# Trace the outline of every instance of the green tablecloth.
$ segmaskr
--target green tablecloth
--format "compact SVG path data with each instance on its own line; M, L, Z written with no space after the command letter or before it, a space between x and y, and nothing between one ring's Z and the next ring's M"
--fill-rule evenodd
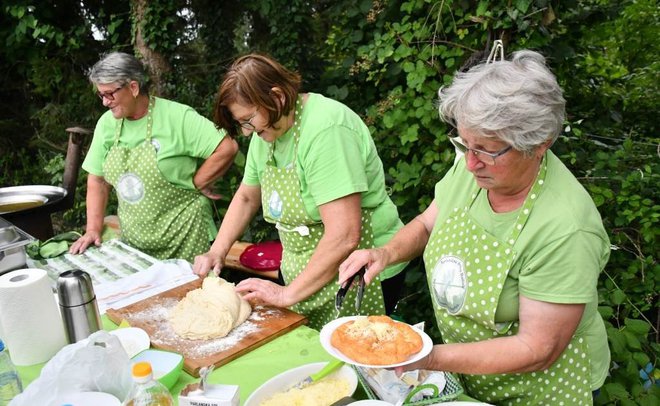
M328 361L334 359L321 346L318 332L306 326L301 326L214 370L210 377L209 382L217 384L239 385L241 404L245 402L251 393L269 379L287 370L309 363ZM27 367L16 367L25 387L37 378L41 370L45 364L38 364ZM170 390L178 406L178 395L183 388L190 383L198 382L200 378L195 378L183 371L177 382ZM102 319L104 329L110 331L118 327L104 315ZM367 399L364 390L359 386L353 397L357 399ZM466 396L461 395L457 400L474 400Z
M267 380L289 369L306 364L316 362L329 361L333 359L321 346L318 332L305 326L301 326L286 334L214 370L210 377L209 382L219 384L239 385L241 404L247 399L252 392ZM26 367L16 367L25 387L38 377L45 363ZM198 382L200 378L195 378L183 371L176 384L172 387L171 391L178 405L178 395L183 388L190 383ZM102 320L104 329L109 331L116 329L116 325L103 316Z

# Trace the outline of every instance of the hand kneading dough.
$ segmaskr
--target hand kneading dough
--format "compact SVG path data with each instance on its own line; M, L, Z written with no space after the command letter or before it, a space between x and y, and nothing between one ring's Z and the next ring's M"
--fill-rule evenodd
M249 316L252 310L248 302L235 292L233 283L228 282L221 278L208 277L203 281L202 288L191 291L170 311L169 320L174 331L179 336L190 339L212 339L226 336L232 329L245 321Z

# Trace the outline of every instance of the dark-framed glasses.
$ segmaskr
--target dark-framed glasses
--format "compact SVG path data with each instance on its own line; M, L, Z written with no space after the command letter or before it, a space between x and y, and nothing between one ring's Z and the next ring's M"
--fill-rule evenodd
M115 93L125 87L121 86L112 91L101 92L97 91L96 93L98 97L102 100L105 98L111 101L115 100Z
M452 137L451 133L447 135L449 139L456 149L465 154L472 152L477 159L487 165L495 165L496 161L496 158L510 151L513 147L510 145L497 152L489 152L477 149L467 147L458 137Z
M258 112L258 108L248 119L243 121L241 120L237 120L238 125L242 128L246 129L252 132L256 131L256 127L252 124L252 121L256 116Z

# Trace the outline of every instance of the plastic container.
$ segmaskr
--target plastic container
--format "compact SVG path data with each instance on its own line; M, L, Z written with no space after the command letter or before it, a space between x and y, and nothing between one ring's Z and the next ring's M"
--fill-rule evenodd
M150 362L139 362L133 365L132 373L134 384L127 398L122 404L124 406L174 406L174 400L166 387L153 378L152 368Z
M0 338L0 406L6 406L16 396L22 392L22 383L5 347L4 343Z

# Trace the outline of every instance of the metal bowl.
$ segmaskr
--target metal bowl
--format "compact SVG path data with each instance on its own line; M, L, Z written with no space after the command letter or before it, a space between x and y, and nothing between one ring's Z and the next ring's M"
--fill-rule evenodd
M19 212L28 210L54 203L64 198L67 194L66 189L60 187L44 185L29 185L25 186L19 186L0 188L0 214Z

